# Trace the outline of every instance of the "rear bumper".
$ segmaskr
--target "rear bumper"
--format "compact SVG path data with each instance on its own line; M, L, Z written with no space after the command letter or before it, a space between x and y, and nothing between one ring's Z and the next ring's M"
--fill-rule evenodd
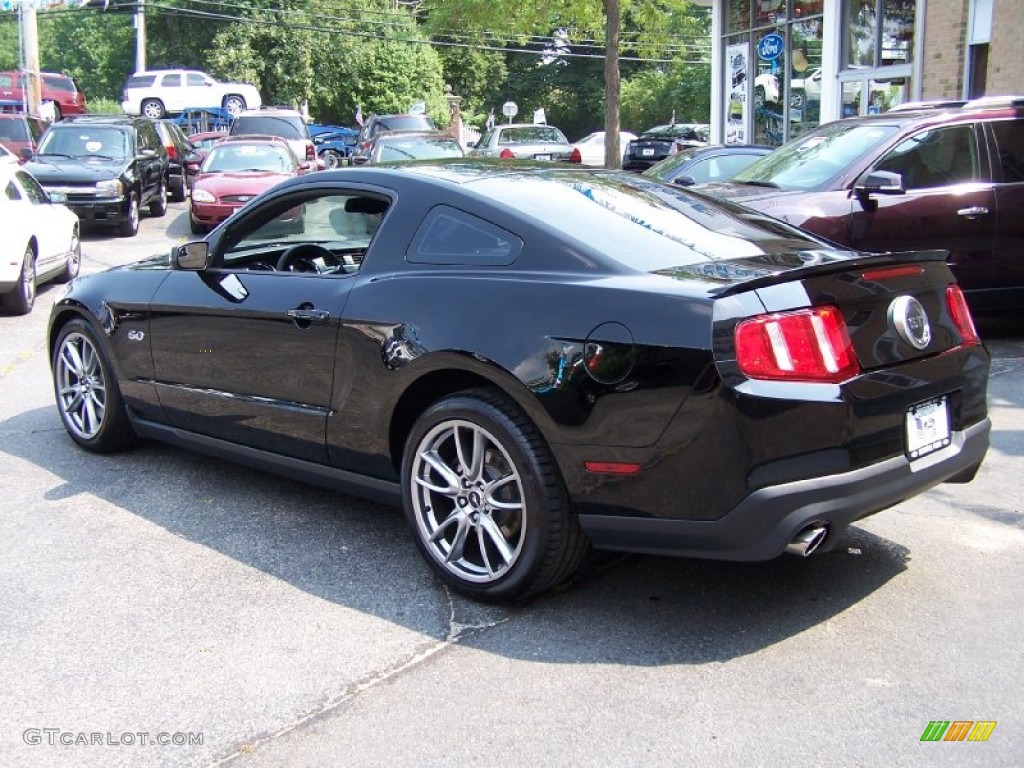
M734 561L759 561L777 558L797 533L812 523L821 523L829 527L824 549L834 544L851 523L901 502L937 484L971 472L981 463L988 449L991 424L987 418L961 431L952 432L952 445L912 463L902 455L849 472L776 485L753 492L720 519L702 521L589 514L580 515L580 523L595 548Z

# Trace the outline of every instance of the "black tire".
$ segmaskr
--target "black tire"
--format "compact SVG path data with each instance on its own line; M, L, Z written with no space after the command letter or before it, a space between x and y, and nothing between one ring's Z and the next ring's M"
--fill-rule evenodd
M55 394L59 415L71 439L82 447L92 452L103 453L124 450L136 441L102 335L95 332L90 324L82 318L74 318L60 328L53 354L52 367Z
M140 213L139 197L134 191L129 194L129 197L126 218L118 225L118 235L126 237L132 237L136 235L139 229Z
M207 225L194 219L190 213L189 219L190 223L190 229L193 234L200 235L206 234L209 231Z
M490 602L505 602L525 598L552 588L573 575L585 556L589 546L573 511L558 468L539 432L512 400L496 390L480 389L461 392L439 400L419 417L406 442L402 465L403 507L421 553L445 583L469 597ZM468 459L472 445L477 445L477 460Z
M167 178L162 176L159 187L154 197L150 200L149 207L150 215L154 217L162 217L166 215L168 202L167 199Z
M13 314L22 315L29 314L32 310L35 301L37 284L36 283L35 253L30 243L28 244L23 255L23 261L17 285L8 293L3 296L4 307Z
M186 183L184 174L180 177L176 177L170 180L168 187L169 198L171 202L184 202L186 199Z
M78 274L80 270L81 260L81 248L79 228L76 225L73 230L70 252L65 270L53 280L57 283L67 283L74 279Z
M140 112L142 116L155 120L162 119L166 113L163 103L158 99L146 99L141 103Z

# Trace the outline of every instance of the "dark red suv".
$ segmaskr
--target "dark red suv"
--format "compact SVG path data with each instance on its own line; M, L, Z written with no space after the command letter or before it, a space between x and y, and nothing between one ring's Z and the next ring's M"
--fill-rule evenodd
M850 247L867 251L948 250L950 266L967 294L972 310L979 314L1018 312L1024 305L1024 97L990 97L956 105L892 111L881 115L850 118L826 124L761 158L727 182L694 186L692 190L730 199Z
M41 72L40 76L41 97L43 101L51 101L54 106L54 119L59 120L65 116L86 113L86 96L72 77L59 73ZM0 99L19 101L23 101L25 97L25 73L14 71L0 72Z

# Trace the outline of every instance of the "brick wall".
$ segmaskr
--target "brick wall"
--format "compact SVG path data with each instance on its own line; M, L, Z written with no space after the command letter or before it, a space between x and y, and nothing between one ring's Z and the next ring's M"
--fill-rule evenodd
M1024 95L1024 0L994 0L992 31L989 53L989 63L986 87L986 95L1012 94Z
M922 99L958 98L962 96L963 88L964 58L969 16L969 0L928 0L924 31L925 39L922 67ZM1020 6L1022 0L995 0L997 5L1001 2Z

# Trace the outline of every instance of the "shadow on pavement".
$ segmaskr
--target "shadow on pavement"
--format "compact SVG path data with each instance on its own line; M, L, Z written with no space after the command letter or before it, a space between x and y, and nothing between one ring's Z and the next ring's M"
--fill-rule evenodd
M789 556L765 563L740 564L639 556L597 555L569 586L516 608L482 605L448 595L420 558L400 510L333 493L171 447L147 442L124 454L94 455L79 450L63 432L54 408L38 408L0 424L0 450L30 461L64 481L43 495L50 502L97 497L180 536L282 580L310 594L442 639L452 630L437 618L450 612L454 623L487 627L510 617L516 621L500 632L464 632L460 642L501 655L557 663L611 663L627 665L700 664L742 656L784 640L828 620L867 597L905 569L909 553L904 548L855 528L835 551L804 560ZM60 503L42 508L60 515Z

